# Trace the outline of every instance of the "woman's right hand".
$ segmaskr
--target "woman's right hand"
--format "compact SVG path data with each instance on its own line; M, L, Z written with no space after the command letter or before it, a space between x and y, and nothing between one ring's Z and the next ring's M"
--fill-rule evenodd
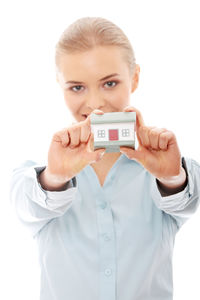
M83 121L78 122L67 128L62 129L54 134L49 148L48 155L48 165L44 171L45 173L45 179L49 186L61 186L72 178L78 173L87 165L100 160L102 156L100 154L105 152L105 148L103 148L93 151L92 147L94 139L93 134L91 131L91 124L90 115ZM102 114L104 113L99 110L94 110L93 113Z

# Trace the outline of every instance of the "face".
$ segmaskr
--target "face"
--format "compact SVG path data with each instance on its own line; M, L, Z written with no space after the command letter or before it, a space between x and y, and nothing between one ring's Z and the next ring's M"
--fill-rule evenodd
M135 72L131 78L128 67L119 48L115 46L99 46L87 51L77 54L64 54L60 59L60 63L59 70L57 74L57 79L63 91L66 104L75 119L79 122L85 120L88 115L95 109L99 109L105 112L116 112L123 111L123 108L130 104L130 94L137 88L140 68L136 64Z

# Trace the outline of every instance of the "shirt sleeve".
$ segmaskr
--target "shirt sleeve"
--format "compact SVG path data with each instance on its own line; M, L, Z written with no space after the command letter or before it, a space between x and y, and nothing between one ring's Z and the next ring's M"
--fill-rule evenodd
M162 197L156 182L156 178L152 176L151 195L157 207L162 210L166 213L171 215L176 222L178 229L195 213L199 205L200 201L200 165L194 160L190 158L185 157L183 161L185 170L186 170L188 182L184 190L173 195L167 196Z
M43 189L40 184L38 180L38 174L44 170L47 166L42 166L31 160L27 160L19 166L12 171L10 182L10 201L11 205L15 211L20 222L25 225L33 237L50 221L54 218L63 215L71 206L75 198L75 195L77 191L77 184L76 177L74 177L68 182L66 184L65 190L59 191L48 191Z

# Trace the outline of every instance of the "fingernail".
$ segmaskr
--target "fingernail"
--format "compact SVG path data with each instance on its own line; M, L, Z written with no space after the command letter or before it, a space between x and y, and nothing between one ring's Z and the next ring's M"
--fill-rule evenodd
M93 112L97 114L100 114L104 113L104 112L98 109L95 109Z

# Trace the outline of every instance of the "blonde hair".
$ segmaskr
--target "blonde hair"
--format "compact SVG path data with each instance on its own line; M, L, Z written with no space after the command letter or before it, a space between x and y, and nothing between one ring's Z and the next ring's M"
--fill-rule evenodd
M107 46L114 45L120 47L130 72L131 75L135 68L136 63L135 60L135 55L131 44L127 37L121 29L116 25L112 22L104 18L98 17L85 17L78 19L73 23L71 24L65 29L56 45L55 60L56 68L59 69L59 59L62 54L67 53L67 54L84 52L93 48L96 46Z

